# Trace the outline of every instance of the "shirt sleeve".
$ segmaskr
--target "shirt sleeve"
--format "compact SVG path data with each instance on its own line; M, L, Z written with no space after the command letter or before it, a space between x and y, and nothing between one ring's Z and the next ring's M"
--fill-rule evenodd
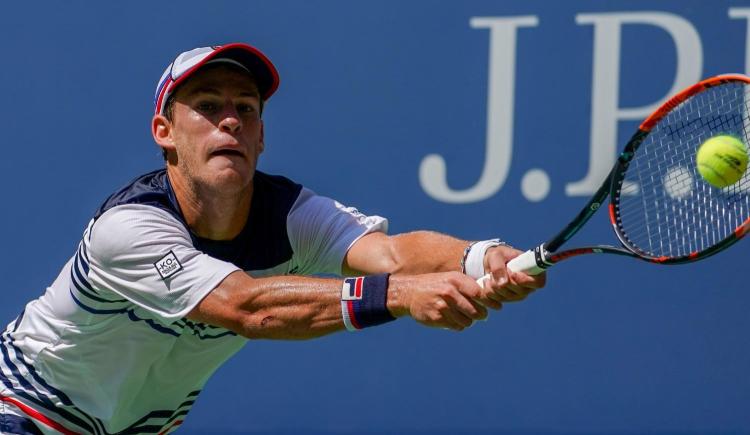
M116 293L154 315L158 319L170 323L185 316L228 275L239 269L233 264L216 259L196 249L185 226L170 213L152 206L132 204L115 207L107 211L94 223L90 234L88 250L90 262L89 279L95 289L104 289Z
M341 275L344 256L353 244L361 237L372 232L387 232L388 220L377 215L369 216L360 213L356 208L347 207L332 199L317 195L309 189L303 188L288 216L287 223L289 238L300 274L332 274Z

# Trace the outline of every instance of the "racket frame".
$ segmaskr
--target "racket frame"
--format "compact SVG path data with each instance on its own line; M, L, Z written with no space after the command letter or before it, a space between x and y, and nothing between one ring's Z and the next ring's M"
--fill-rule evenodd
M560 261L579 255L592 254L613 254L627 256L658 264L681 264L696 261L718 253L735 243L750 231L750 216L734 232L721 241L706 249L675 257L661 256L653 256L633 245L623 231L618 206L623 183L627 169L638 148L658 122L675 108L692 96L714 86L732 82L740 82L750 85L750 77L738 74L727 74L709 78L695 84L675 95L664 103L654 112L642 122L638 129L629 140L607 177L595 193L575 218L557 234L546 242L523 254L528 264L532 255L537 267L533 274L539 273ZM609 196L609 213L610 221L621 246L601 245L586 246L560 251L556 251L583 227L588 220L600 209Z

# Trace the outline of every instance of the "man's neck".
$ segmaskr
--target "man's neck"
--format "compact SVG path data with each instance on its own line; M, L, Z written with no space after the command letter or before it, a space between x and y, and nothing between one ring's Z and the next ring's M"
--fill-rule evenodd
M246 224L249 214L253 191L253 184L251 183L248 188L234 195L229 195L224 192L216 192L198 183L192 183L178 171L168 167L168 176L183 215L191 231L199 237L214 240L231 240L238 236Z

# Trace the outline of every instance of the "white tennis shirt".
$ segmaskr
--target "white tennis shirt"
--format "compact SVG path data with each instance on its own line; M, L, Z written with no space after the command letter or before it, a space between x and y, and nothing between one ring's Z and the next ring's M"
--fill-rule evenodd
M250 219L240 235L232 241L214 241L197 237L188 230L164 170L156 171L138 178L109 198L91 221L76 252L44 295L28 304L22 314L10 324L0 338L0 392L78 433L166 433L178 428L210 375L248 341L227 329L192 322L185 317L226 275L242 269L254 277L289 274L340 274L344 254L357 239L370 232L387 230L387 220L377 216L366 216L281 177L256 172Z

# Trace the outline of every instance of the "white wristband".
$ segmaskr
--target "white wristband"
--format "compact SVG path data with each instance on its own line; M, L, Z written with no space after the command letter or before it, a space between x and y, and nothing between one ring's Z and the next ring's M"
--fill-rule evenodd
M477 280L486 274L484 268L484 258L487 250L496 246L504 245L506 244L498 239L491 239L493 240L478 241L469 246L465 255L464 268L464 273L469 276Z

